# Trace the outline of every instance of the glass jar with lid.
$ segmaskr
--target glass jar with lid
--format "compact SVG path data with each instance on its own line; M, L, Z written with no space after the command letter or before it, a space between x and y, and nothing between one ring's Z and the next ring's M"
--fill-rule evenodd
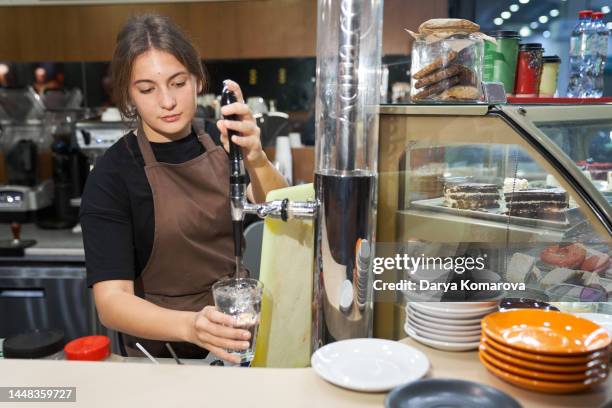
M413 102L420 103L438 102L442 103L463 102L479 102L483 96L481 88L484 48L484 40L476 33L456 33L443 38L432 38L431 36L416 38L413 44L412 51L411 84L411 98Z

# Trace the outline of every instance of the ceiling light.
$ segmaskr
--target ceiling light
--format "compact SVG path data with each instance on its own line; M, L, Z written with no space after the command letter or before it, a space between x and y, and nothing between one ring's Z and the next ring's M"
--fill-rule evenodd
M519 10L519 6L516 4L511 4L509 8L511 12L517 12Z
M537 29L539 27L539 23L537 22L531 22L530 25L531 29Z
M601 8L601 13L602 11L605 15L606 14L610 13L611 10L609 6L606 5Z
M501 17L504 19L509 19L511 17L511 13L507 11L505 11L501 13Z
M502 25L504 21L503 19L498 17L493 20L494 24L500 26L498 25Z
M549 20L547 16L540 16L538 20L540 23L544 24L548 22Z
M531 35L532 33L531 29L527 26L523 26L520 30L519 32L522 37L527 37Z
M530 3L529 2L529 0L519 0L519 3L524 4Z
M551 17L558 17L560 13L558 9L552 9L549 13Z
M550 31L547 30L543 32L543 37L547 39L551 37L551 35Z

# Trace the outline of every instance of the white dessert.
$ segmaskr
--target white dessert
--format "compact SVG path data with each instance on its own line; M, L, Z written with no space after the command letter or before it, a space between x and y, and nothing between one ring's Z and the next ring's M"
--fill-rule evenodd
M558 284L563 283L576 276L581 272L576 270L565 268L555 268L547 274L544 278L539 281L540 285L545 289Z
M508 193L514 191L521 190L529 188L529 183L527 179L509 178L505 178L504 180L503 191L504 193Z
M534 266L531 271L532 275L536 278L534 279L539 282L544 276L544 272L541 270L536 266Z
M585 286L594 285L601 285L601 284L598 273L592 272L584 272L582 278L582 280Z
M524 283L528 275L531 271L535 263L536 259L533 257L525 254L519 253L515 253L512 257L509 264L507 274L507 281L515 283Z

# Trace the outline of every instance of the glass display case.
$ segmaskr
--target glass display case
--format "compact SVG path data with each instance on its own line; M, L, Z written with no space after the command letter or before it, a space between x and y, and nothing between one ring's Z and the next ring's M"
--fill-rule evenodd
M449 282L460 276L478 282L524 283L524 287L506 285L503 290L485 293L487 297L528 297L547 301L565 311L612 313L612 235L612 105L568 106L440 106L390 105L380 107L380 125L377 257L406 256L425 259L481 259L480 267L462 267L461 271L438 267L424 269L419 267L385 270L380 279L389 282L409 281L424 276L430 281ZM426 292L376 293L375 337L403 338L404 306L407 299L439 301L472 300L466 291L433 291Z

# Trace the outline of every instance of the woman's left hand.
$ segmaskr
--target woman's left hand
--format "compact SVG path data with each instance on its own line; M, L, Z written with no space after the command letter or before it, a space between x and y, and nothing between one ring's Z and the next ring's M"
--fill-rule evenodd
M268 160L263 151L260 138L260 130L249 107L244 103L244 99L239 85L235 82L230 80L223 81L227 86L229 90L233 91L237 98L238 102L221 107L221 112L223 116L236 115L239 120L233 121L222 119L217 122L217 126L221 133L221 140L226 151L229 152L228 129L234 130L240 134L232 137L232 142L241 147L243 151L243 157L245 161L245 165L258 166Z

